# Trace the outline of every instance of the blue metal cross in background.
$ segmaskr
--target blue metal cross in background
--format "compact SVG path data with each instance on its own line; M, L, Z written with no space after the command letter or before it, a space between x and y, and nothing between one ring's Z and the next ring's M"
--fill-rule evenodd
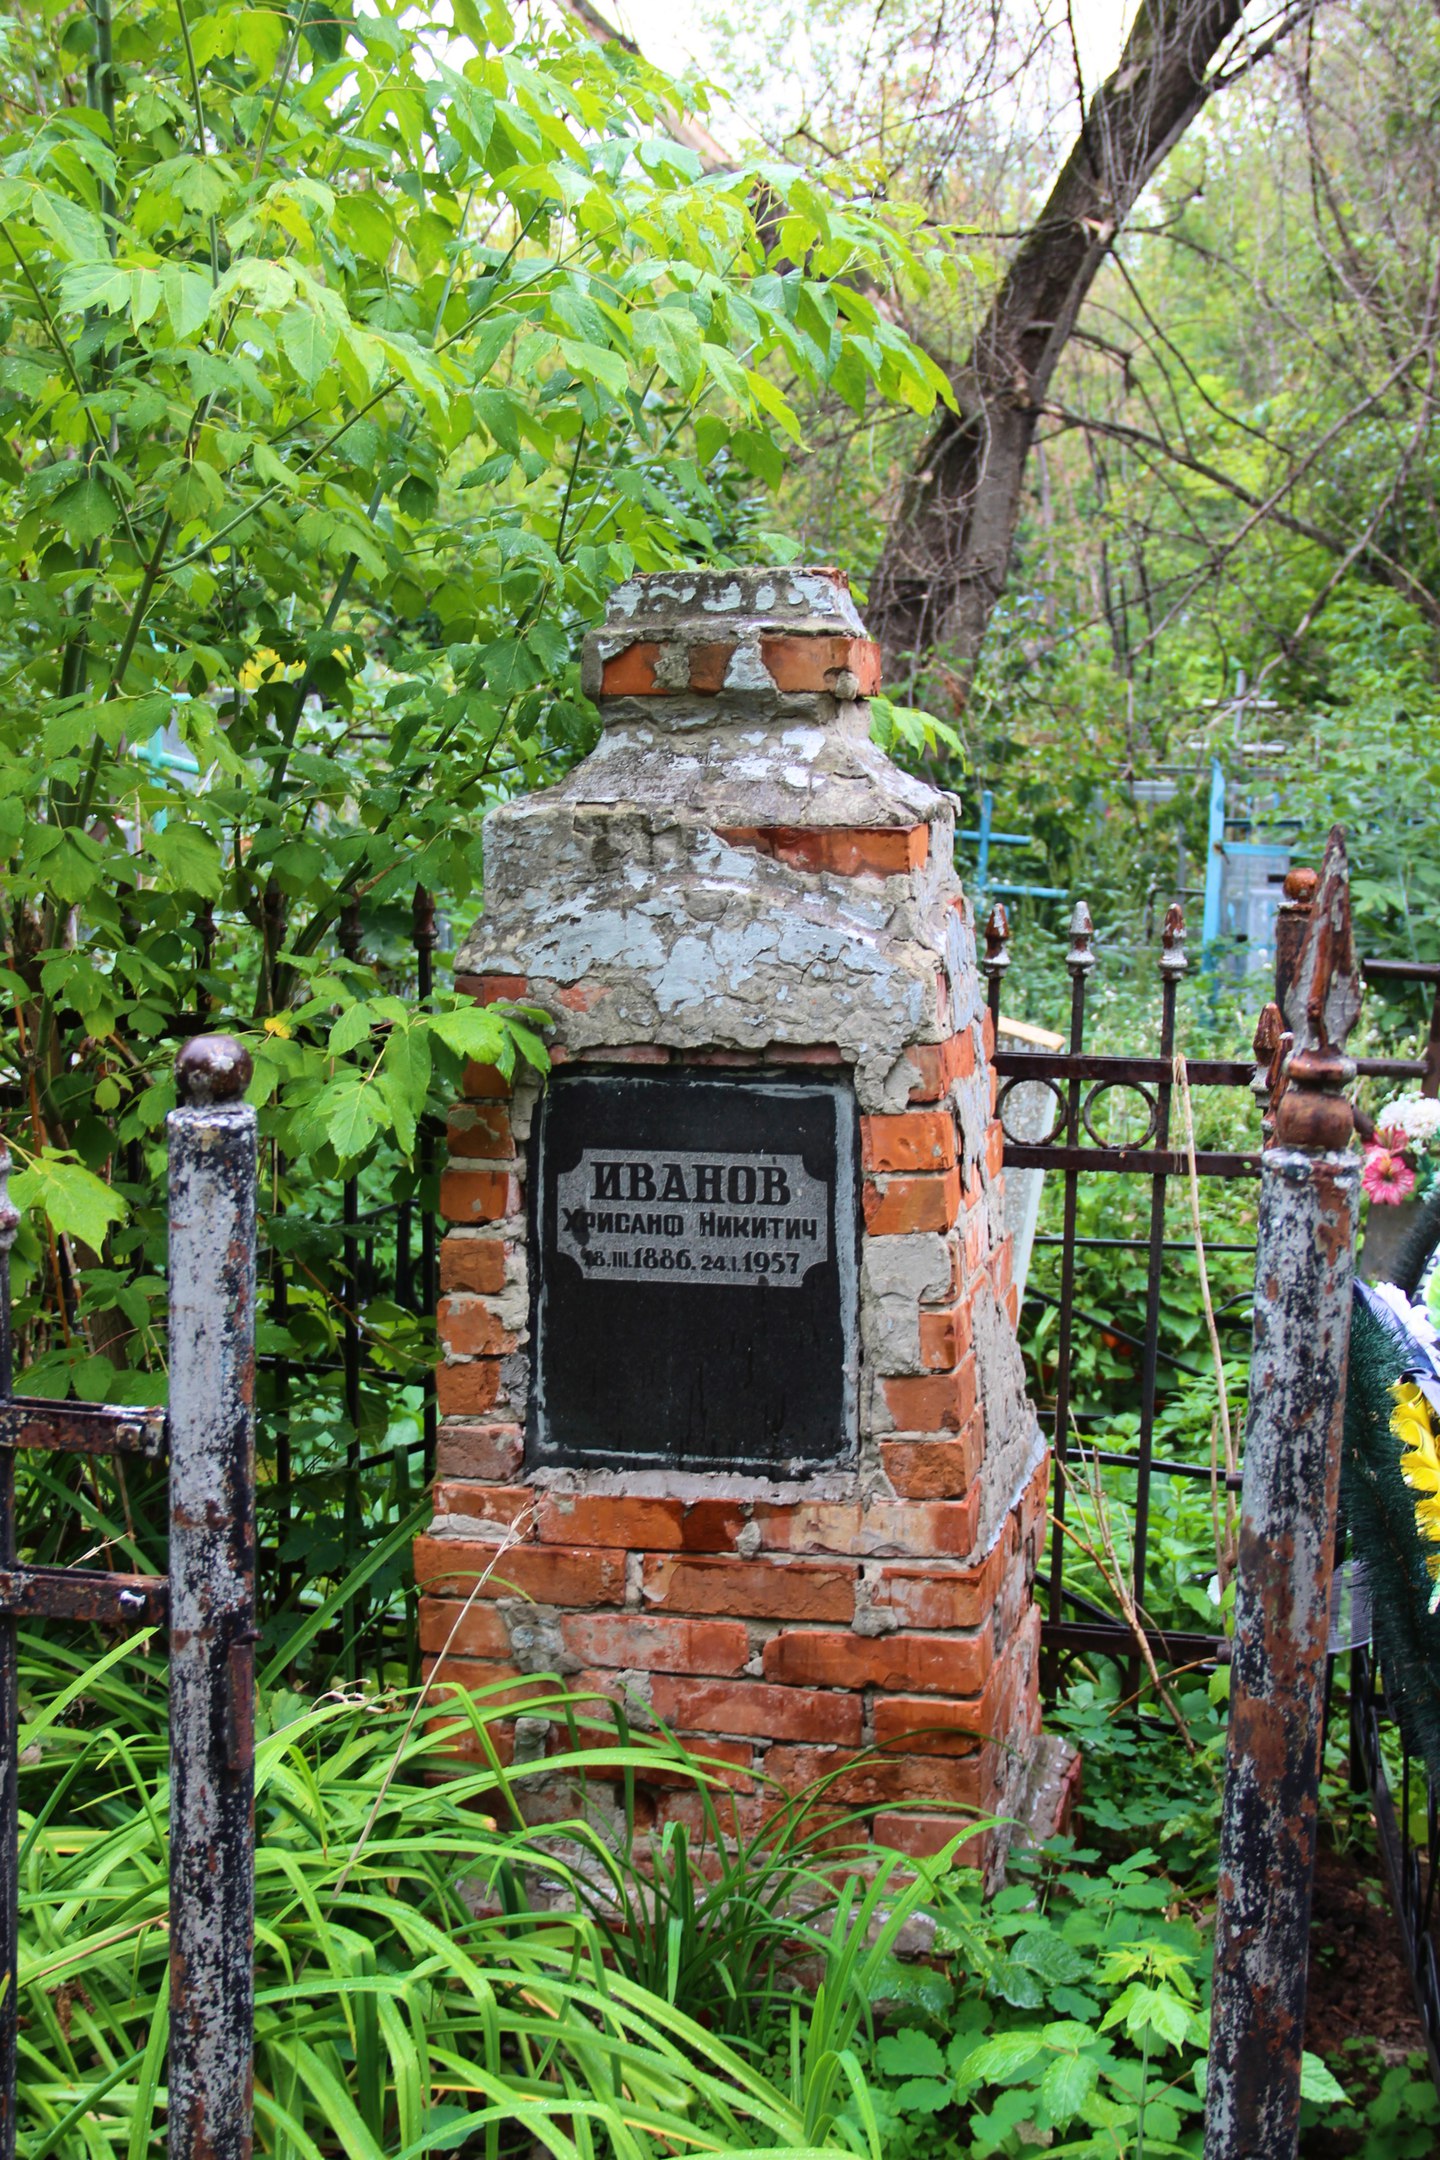
M987 788L982 791L979 828L959 830L956 839L978 842L977 862L970 884L977 909L986 894L1067 898L1066 889L1027 884L993 881L989 877L989 853L992 845L1015 845L1027 847L1035 845L1035 836L997 832L993 829L994 791Z

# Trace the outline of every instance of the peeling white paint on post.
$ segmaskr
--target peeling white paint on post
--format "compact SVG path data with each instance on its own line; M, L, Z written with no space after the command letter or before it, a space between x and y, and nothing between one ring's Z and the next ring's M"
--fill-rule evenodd
M171 2160L249 2160L252 2148L254 1873L253 1869L255 1580L254 1465L256 1119L242 1100L251 1062L240 1043L218 1036L186 1044L175 1065L180 1106L168 1119L170 1211L171 1988L169 2086Z
M1353 950L1344 835L1333 831L1293 975L1282 953L1280 990L1294 1041L1275 1111L1275 1141L1263 1157L1226 1775L1216 1910L1210 2056L1205 2123L1205 2160L1294 2160L1298 2139L1309 1932L1324 1722L1324 1688L1349 1336L1360 1165L1350 1146L1352 1112L1341 1091L1355 1072L1344 1047L1360 1003L1360 974Z

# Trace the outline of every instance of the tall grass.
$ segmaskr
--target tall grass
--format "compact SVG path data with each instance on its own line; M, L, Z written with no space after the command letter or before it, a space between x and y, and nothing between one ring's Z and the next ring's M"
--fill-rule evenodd
M415 1697L303 1696L262 1686L257 1722L256 2140L276 2160L404 2160L439 2151L479 2160L649 2160L677 2153L883 2154L852 2041L896 1932L928 1890L924 1871L901 1886L886 1865L865 1881L849 1865L827 1878L817 1855L782 1835L793 1893L809 1886L812 1912L784 1921L784 1861L749 1855L750 1914L692 1877L684 1893L672 1841L667 1894L646 1904L632 1854L615 1854L585 1819L531 1829L519 1817L519 1772L500 1767L500 1701L464 1697L463 1714L489 1762L460 1772L440 1758L448 1736L415 1717ZM138 2160L164 2150L168 1926L165 1671L152 1642L137 1635L98 1659L23 1635L20 2112L22 2160ZM767 2008L738 2047L691 2013L708 1955L714 1997L722 1965ZM624 1737L617 1747L576 1747L544 1762L545 1778L642 1777L658 1743ZM782 1947L798 1945L820 1962L808 1993L776 1992ZM680 1939L688 1986L676 1985L676 1896L691 1900ZM659 1742L672 1777L679 1750Z

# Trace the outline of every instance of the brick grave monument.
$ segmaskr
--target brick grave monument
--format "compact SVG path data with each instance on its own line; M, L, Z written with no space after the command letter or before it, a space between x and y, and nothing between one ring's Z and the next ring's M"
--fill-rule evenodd
M871 745L866 695L879 689L878 662L840 572L806 570L639 576L618 589L585 654L585 683L606 721L595 751L558 787L497 807L485 822L485 914L458 960L458 983L481 1001L524 1000L553 1015L549 1083L473 1068L451 1120L442 1191L440 1427L434 1521L416 1546L423 1644L436 1682L488 1687L541 1674L617 1695L726 1769L740 1826L758 1825L777 1798L838 1767L834 1805L876 1804L874 1839L907 1852L936 1851L971 1814L1033 1815L1039 1726L1034 1572L1043 1526L1047 1460L1017 1351L989 1039L970 909L952 868L952 804ZM640 1795L646 1821L697 1820L696 1793L664 1785ZM546 1743L533 1715L522 1729L527 1759Z

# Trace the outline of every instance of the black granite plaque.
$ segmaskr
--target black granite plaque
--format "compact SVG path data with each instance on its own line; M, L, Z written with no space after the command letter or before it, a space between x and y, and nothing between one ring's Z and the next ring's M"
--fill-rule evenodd
M699 1469L788 1477L850 1457L856 1436L858 1163L855 1105L848 1081L718 1075L563 1072L553 1078L539 1115L532 1194L534 1372L527 1439L530 1464Z

